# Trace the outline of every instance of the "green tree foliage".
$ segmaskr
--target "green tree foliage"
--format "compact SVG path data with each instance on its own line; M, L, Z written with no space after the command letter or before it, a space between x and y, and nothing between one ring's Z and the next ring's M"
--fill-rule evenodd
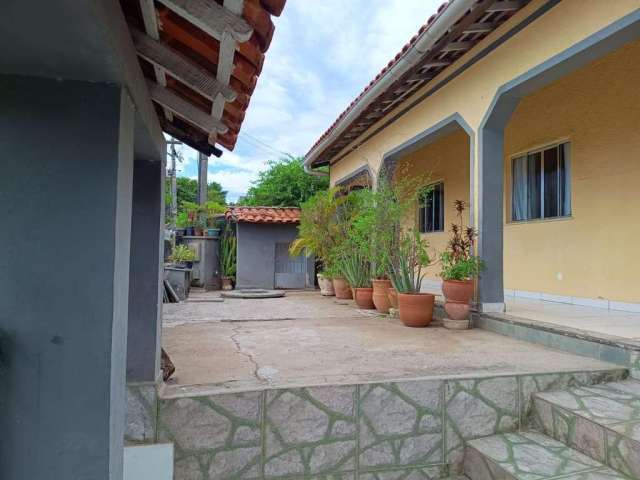
M177 201L178 213L185 212L185 201L187 205L197 203L197 198L198 184L197 180L179 176L176 180L177 192ZM226 205L226 197L227 193L218 182L213 181L208 183L207 194L207 201L216 203L222 205ZM170 206L171 198L171 193L170 178L166 178L165 189L165 203Z
M329 185L328 177L320 177L309 175L303 171L303 157L294 157L289 155L276 161L270 161L267 170L260 172L259 177L249 189L246 196L240 199L239 204L253 206L265 206L298 207L316 193L327 189Z

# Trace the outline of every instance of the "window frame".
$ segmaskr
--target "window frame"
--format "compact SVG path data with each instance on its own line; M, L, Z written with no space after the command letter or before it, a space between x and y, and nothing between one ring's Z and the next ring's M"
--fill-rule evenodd
M430 183L424 187L434 187L437 185L441 185L442 187L440 191L441 199L440 203L441 213L441 224L439 229L435 230L427 230L423 231L421 227L422 226L421 217L420 219L421 210L426 207L424 198L418 199L417 218L418 229L421 234L426 234L443 233L445 230L445 203L444 180L438 180ZM432 190L430 194L434 194L434 190ZM426 222L424 222L425 228L426 226Z
M505 211L508 224L519 224L567 220L573 218L573 199L572 176L572 159L573 143L571 138L562 138L546 144L535 146L534 148L523 150L509 156L510 167L509 195L508 193L509 207L508 212ZM519 158L526 157L540 152L540 207L541 217L519 220L514 219L514 201L513 197L514 193L514 161ZM545 204L544 200L545 192L545 184L544 151L553 148L558 148L568 143L569 156L564 159L569 178L568 180L569 190L569 214L545 217L544 214ZM557 208L560 210L560 203ZM560 182L557 187L560 188ZM557 157L559 162L560 156Z

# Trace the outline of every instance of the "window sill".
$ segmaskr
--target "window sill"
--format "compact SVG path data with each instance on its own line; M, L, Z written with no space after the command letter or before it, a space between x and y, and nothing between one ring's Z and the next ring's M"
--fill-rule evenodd
M426 236L429 235L436 235L448 233L443 230L439 231L425 232L420 232L420 235Z
M548 223L569 221L574 220L574 216L565 216L561 217L558 217L528 220L514 221L509 221L504 225L508 226L525 225L531 224Z

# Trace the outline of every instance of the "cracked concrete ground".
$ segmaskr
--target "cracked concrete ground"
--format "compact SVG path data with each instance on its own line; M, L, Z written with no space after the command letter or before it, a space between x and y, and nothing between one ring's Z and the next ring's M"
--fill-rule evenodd
M333 384L350 384L435 376L474 376L592 370L611 368L610 364L549 349L477 329L466 331L451 331L438 327L415 329L405 327L397 320L357 310L351 303L323 297L315 292L288 292L284 298L252 300L226 299L223 303L208 301L218 296L213 293L192 294L191 301L180 304L166 304L164 312L163 345L178 369L166 389L166 395L186 393L253 390L274 387Z

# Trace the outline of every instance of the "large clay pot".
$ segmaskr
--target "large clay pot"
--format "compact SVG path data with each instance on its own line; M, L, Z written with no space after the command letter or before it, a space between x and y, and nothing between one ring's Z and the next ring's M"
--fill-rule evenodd
M341 299L345 299L345 300L353 298L352 291L350 286L346 280L342 278L333 278L333 286L335 293L336 298Z
M391 307L395 309L398 309L398 301L397 292L394 287L389 287L387 294Z
M321 273L317 274L318 284L320 289L321 295L326 296L334 296L335 293L332 280L326 278Z
M373 293L372 298L376 309L381 313L388 313L391 305L389 301L388 295L388 291L391 286L390 280L386 279L376 279L372 281L373 289Z
M435 295L427 293L398 293L399 316L404 325L410 327L427 327L433 318L433 312L435 299Z
M360 309L376 309L372 299L373 293L373 288L354 288L354 298L355 302Z
M445 297L445 303L444 308L448 318L454 320L463 320L468 319L471 307L470 303L473 297L474 291L474 284L473 280L466 280L462 281L452 280L444 280L442 286L442 290Z

